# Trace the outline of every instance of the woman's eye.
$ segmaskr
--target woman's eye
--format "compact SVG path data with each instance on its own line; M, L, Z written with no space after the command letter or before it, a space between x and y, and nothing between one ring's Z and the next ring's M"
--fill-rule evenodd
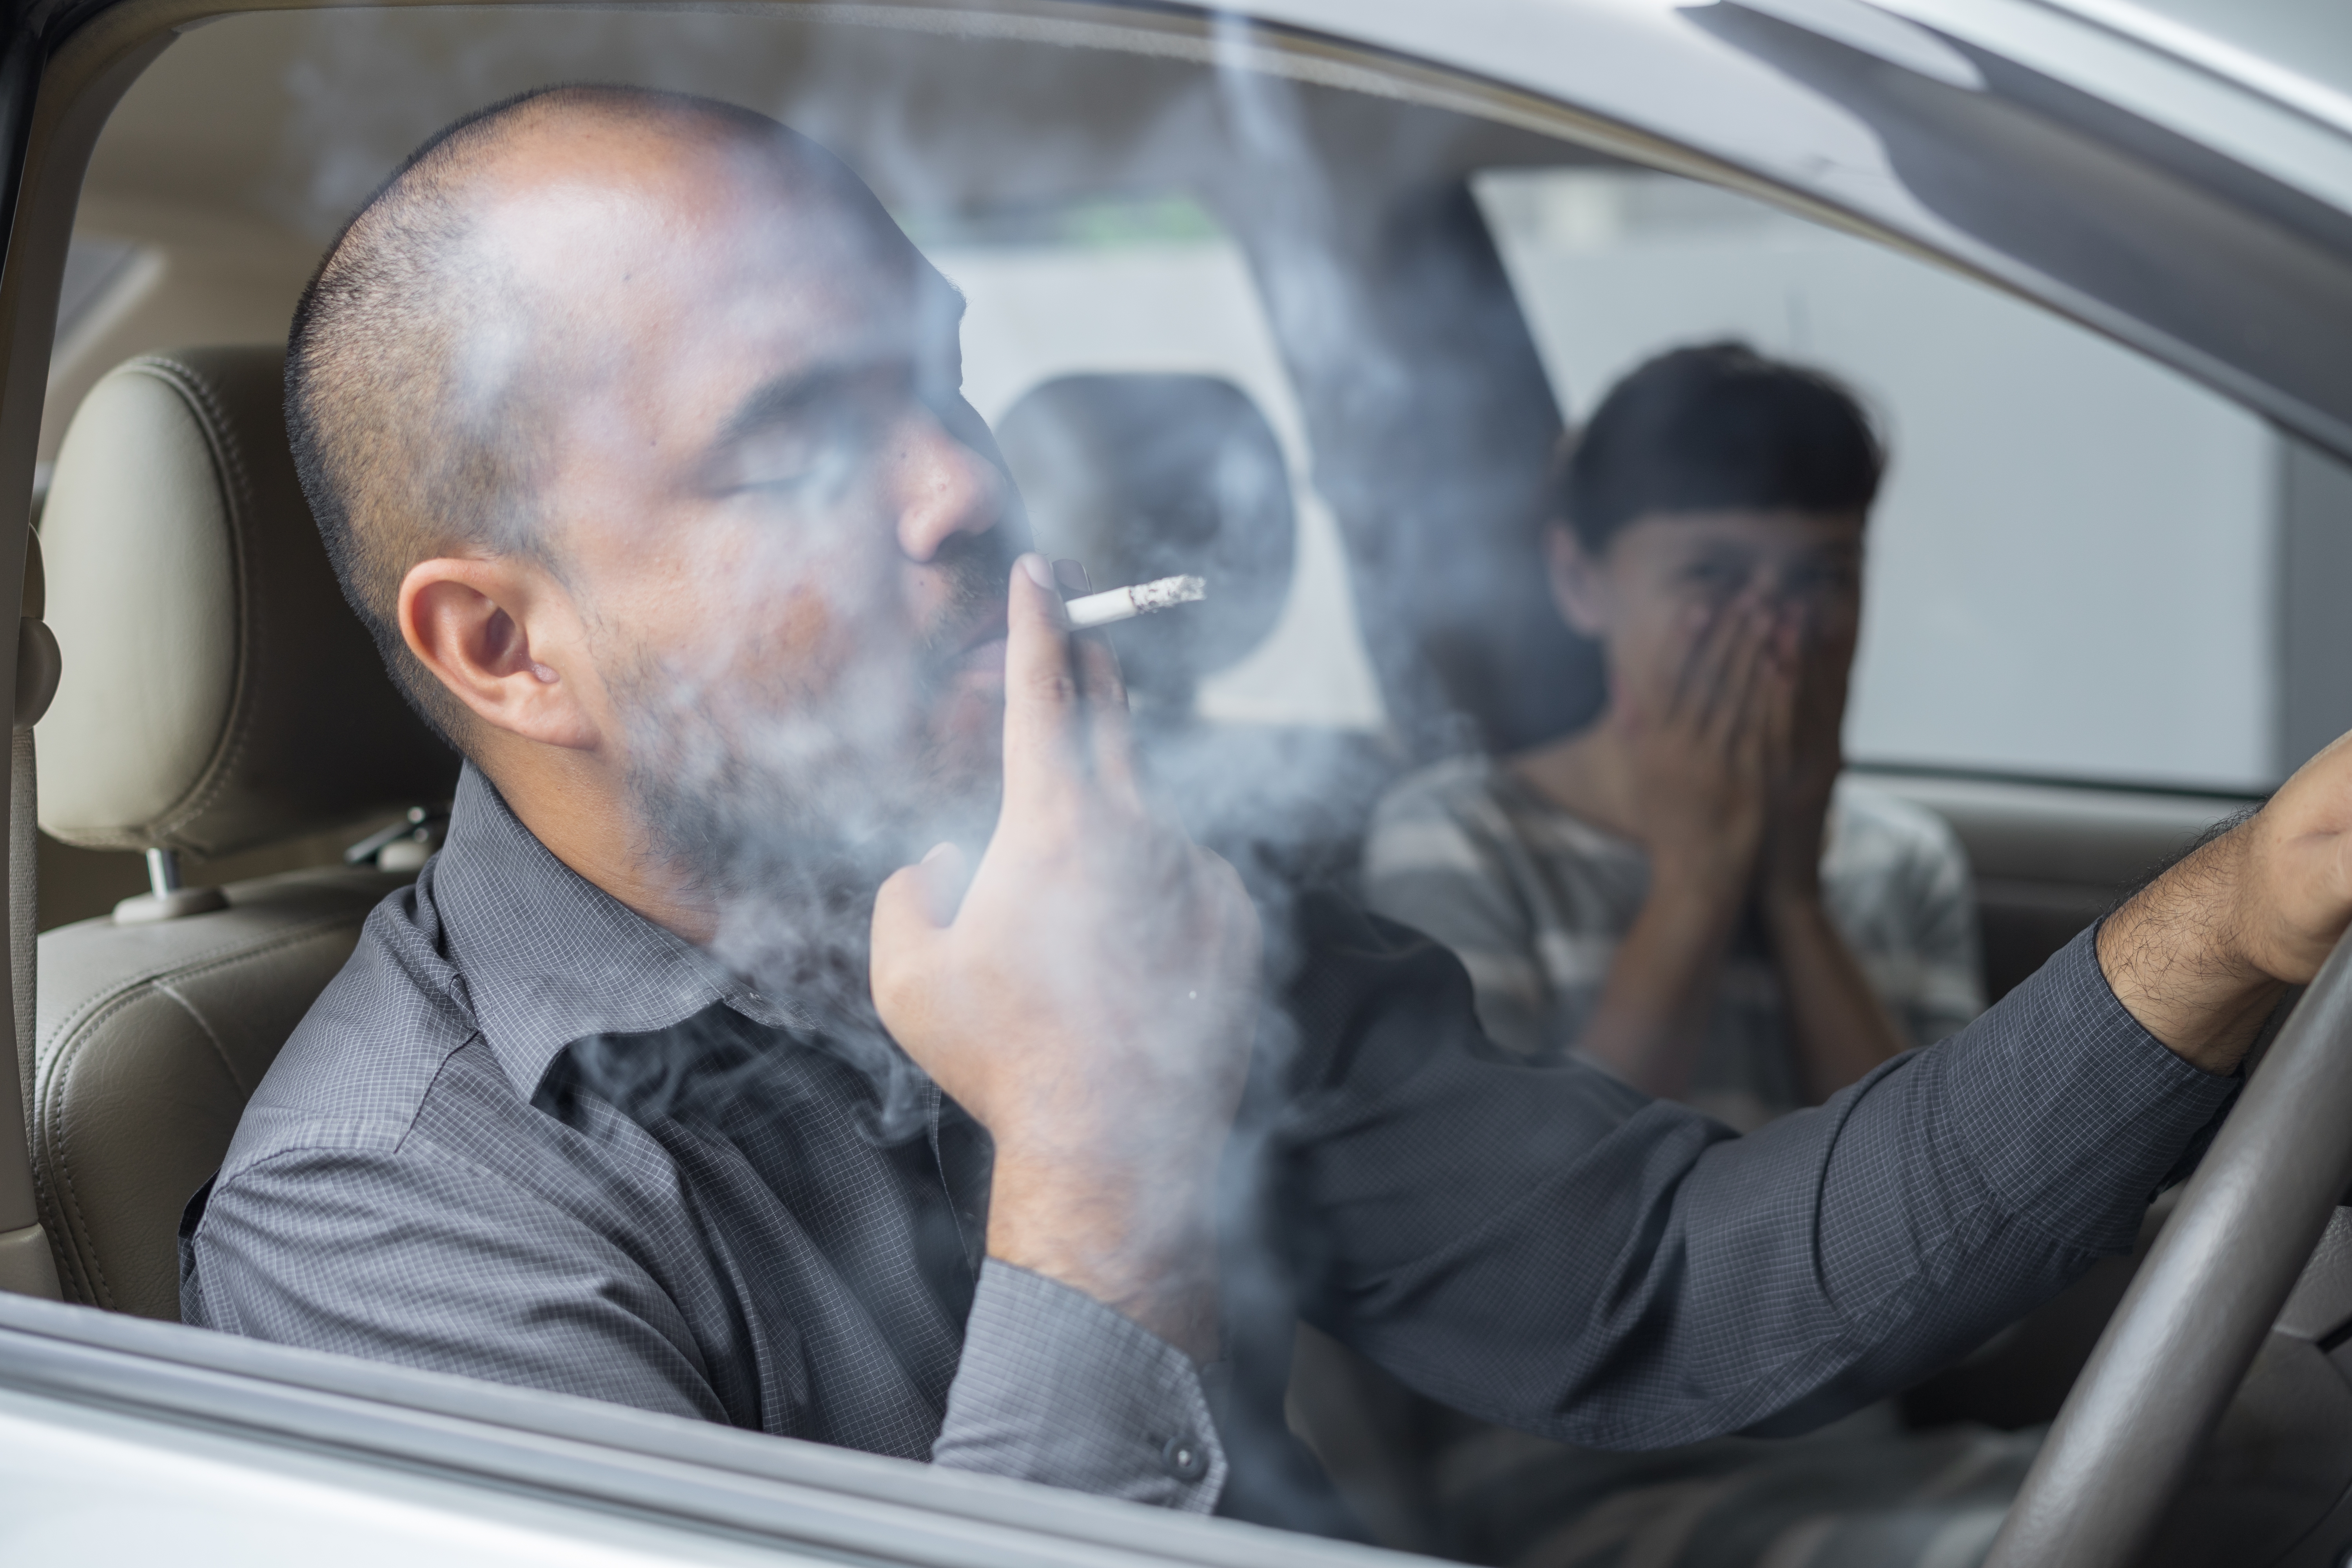
M1734 588L1745 582L1747 572L1743 564L1724 562L1703 562L1692 563L1685 568L1684 576L1686 581L1699 586L1716 590Z
M1857 568L1848 563L1824 563L1802 568L1792 574L1790 584L1792 591L1802 594L1814 595L1854 590L1860 584Z

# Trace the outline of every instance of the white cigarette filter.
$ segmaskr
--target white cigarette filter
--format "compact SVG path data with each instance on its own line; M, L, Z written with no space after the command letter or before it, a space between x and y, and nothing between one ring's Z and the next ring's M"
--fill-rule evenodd
M1184 604L1205 599L1205 581L1197 575L1178 575L1086 595L1066 602L1065 606L1072 630L1081 630L1102 626Z

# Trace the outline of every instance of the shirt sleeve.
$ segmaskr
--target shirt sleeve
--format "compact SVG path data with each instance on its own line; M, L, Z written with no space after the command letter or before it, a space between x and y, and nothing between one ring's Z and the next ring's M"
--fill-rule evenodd
M983 1265L933 1463L1029 1480L1203 1514L1213 1509L1225 1483L1227 1464L1195 1364L1188 1357L1118 1312L1077 1290L994 1258Z
M1535 950L1534 925L1501 857L1483 834L1431 797L1391 797L1380 813L1366 839L1362 882L1365 904L1383 916L1424 933L1453 951L1472 980L1475 1010L1487 1037L1519 1057L1535 1057L1558 1048L1547 1033L1550 990Z
M410 1142L402 1149L296 1148L237 1169L219 1179L182 1249L183 1318L201 1327L435 1371L625 1404L643 1409L720 1422L730 1419L676 1302L625 1248L565 1210L449 1152Z
M1685 1108L1650 1100L1584 1066L1517 1067L1479 1047L1461 969L1440 949L1327 900L1301 906L1320 957L1292 984L1300 1037L1282 1122L1278 1234L1298 1237L1304 1315L1421 1390L1469 1414L1585 1447L1648 1449L1731 1432L1801 1430L1864 1404L1959 1356L2060 1289L2098 1256L2126 1249L2153 1191L2230 1099L2235 1082L2197 1070L2142 1031L2109 992L2085 935L2000 1005L1947 1043L1901 1057L1832 1099L1743 1138Z
M612 1238L562 1208L457 1156L412 1142L401 1150L297 1149L241 1168L216 1185L183 1245L183 1316L195 1326L720 1423L747 1417L727 1407L674 1296ZM982 1268L933 1462L1192 1511L1213 1510L1229 1468L1193 1362L1114 1310L1044 1277L991 1259Z

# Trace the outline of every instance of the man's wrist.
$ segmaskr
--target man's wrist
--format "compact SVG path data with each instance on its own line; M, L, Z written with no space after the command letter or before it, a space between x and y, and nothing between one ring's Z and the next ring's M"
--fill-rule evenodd
M2095 944L2101 970L2117 1000L2148 1033L2183 1058L2210 1072L2233 1072L2275 1002L2282 986L2248 956L2239 937L2238 896L2247 870L2248 838L2242 829L2217 838L2182 859L2101 922Z
M1218 1352L1218 1279L1214 1226L1211 1212L1214 1160L1190 1157L1148 1163L1028 1159L1000 1148L993 1173L987 1245L990 1256L1075 1289L1112 1308L1199 1362L1214 1360Z

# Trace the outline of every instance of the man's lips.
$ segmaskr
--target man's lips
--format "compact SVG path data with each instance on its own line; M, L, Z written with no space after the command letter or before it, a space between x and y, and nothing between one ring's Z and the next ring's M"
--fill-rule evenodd
M1008 631L1005 609L1001 604L977 617L955 644L958 650L950 663L950 668L959 676L992 677L1002 682Z
M953 668L960 677L1003 683L1007 642L1003 635L976 643L968 648L957 658Z

